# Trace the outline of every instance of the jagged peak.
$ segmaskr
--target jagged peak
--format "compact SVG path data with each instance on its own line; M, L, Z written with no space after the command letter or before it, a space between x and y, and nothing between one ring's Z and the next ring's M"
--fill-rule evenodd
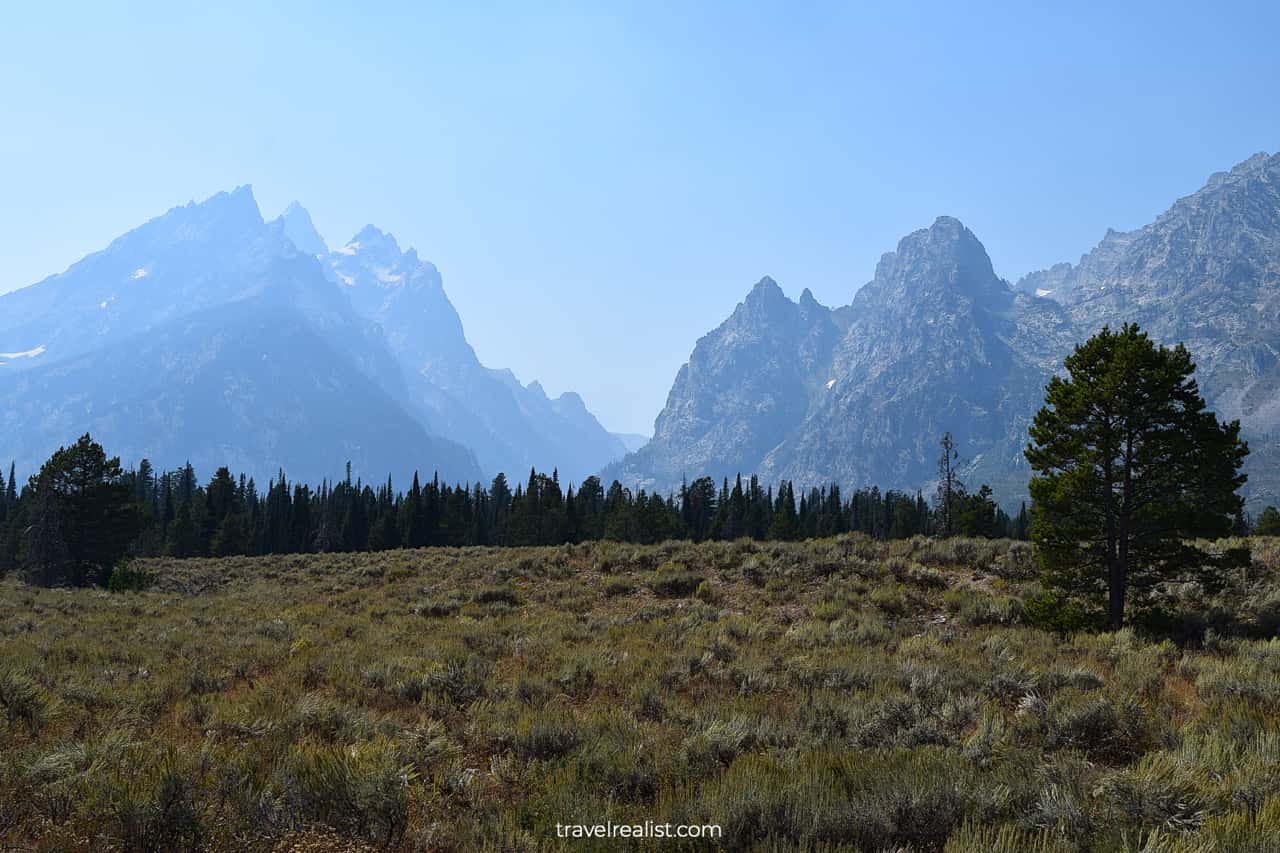
M329 254L327 244L315 227L309 212L295 199L285 209L271 224L279 227L284 234L300 252L309 255L320 255Z
M962 289L982 302L1001 298L1009 292L1009 285L997 277L985 248L973 233L957 217L938 216L930 227L914 231L901 239L895 251L884 254L878 263L872 285L859 291L861 298L900 298L903 286L911 291L932 289L936 286L945 289Z
M364 246L384 246L394 250L397 254L401 251L394 235L371 224L366 224L355 236L352 242L357 242Z
M1235 165L1230 171L1234 174L1241 174L1260 170L1269 166L1274 161L1280 165L1280 153L1273 155L1265 151L1259 151L1243 161Z
M183 205L179 205L114 239L108 246L108 251L127 245L138 239L155 239L158 235L163 239L183 241L198 241L214 239L212 235L225 235L231 232L243 234L263 227L264 223L250 184L243 184L230 191L221 191L200 201L193 200ZM79 260L68 269L74 269L95 257L97 252Z
M1260 151L1233 166L1230 170L1213 173L1206 181L1203 190L1215 189L1235 179L1244 178L1259 174L1271 169L1280 169L1280 153L1273 155L1264 151Z
M944 215L936 218L930 227L912 232L901 239L895 252L886 254L881 262L907 259L922 254L943 254L955 256L959 260L970 259L978 262L979 266L994 275L985 248L973 233L957 218Z
M191 201L183 207L170 210L180 210L197 211L221 214L231 214L250 215L261 223L262 217L251 184L242 184L229 191L221 191L201 201Z
M749 303L759 302L764 300L775 301L780 298L789 302L781 288L774 279L766 275L757 282L748 293L745 301Z
M335 250L337 254L348 255L354 255L358 252L368 253L381 256L389 260L398 258L402 253L395 237L370 223L361 228L343 247Z
M788 298L776 281L769 276L763 276L751 289L735 311L735 315L744 312L749 316L758 316L773 317L779 313L795 307L795 303Z
M570 406L576 409L586 410L585 402L578 392L572 390L563 392L554 401L559 404Z

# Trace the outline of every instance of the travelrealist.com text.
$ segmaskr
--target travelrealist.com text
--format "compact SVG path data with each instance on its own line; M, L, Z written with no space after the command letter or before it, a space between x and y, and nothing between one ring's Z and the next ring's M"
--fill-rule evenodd
M567 824L556 823L556 837L590 839L617 838L654 839L663 838L686 839L718 839L722 837L722 830L719 824L693 825L646 822L641 823Z

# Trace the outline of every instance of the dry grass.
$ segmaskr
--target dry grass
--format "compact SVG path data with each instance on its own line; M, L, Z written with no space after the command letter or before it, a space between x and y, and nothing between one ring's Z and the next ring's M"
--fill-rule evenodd
M0 846L42 850L456 850L617 849L556 839L555 823L633 822L720 823L729 848L907 850L1280 850L1280 641L1267 639L1280 603L1276 540L1256 542L1254 568L1212 601L1191 590L1170 590L1165 607L1181 625L1212 617L1207 641L1184 646L1133 632L1062 637L1027 624L1022 602L1037 591L1025 545L977 541L879 543L854 536L809 543L596 544L540 549L473 549L149 562L158 584L144 593L50 590L0 582Z

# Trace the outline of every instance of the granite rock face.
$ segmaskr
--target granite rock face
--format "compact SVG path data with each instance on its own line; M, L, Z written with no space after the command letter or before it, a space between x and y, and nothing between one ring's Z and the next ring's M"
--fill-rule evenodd
M551 399L536 380L523 385L511 371L485 368L466 339L462 322L446 293L439 270L411 249L402 250L393 236L371 225L364 228L345 245L322 258L331 280L346 294L358 314L379 326L408 383L407 401L438 434L473 448L487 477L500 471L521 480L533 466L547 472L557 469L564 480L578 482L626 453L625 445L599 423L578 394L570 391Z
M1225 418L1240 418L1251 444L1249 493L1252 505L1275 501L1280 480L1280 156L1258 155L1209 181L1149 225L1131 233L1110 232L1077 264L1059 264L1010 285L998 276L977 237L949 216L905 237L846 308L826 309L807 296L794 304L770 281L762 282L721 327L700 340L676 379L651 443L606 471L629 484L669 490L684 477L754 473L803 483L927 490L933 486L938 437L949 429L958 440L970 482L990 482L1006 505L1025 498L1028 472L1022 456L1028 423L1041 402L1044 386L1074 346L1103 327L1136 320L1161 344L1186 343L1198 363L1198 378L1210 404Z
M172 210L130 232L61 273L0 298L0 453L30 474L57 448L88 432L129 465L146 456L160 469L192 462L204 477L224 463L264 481L283 467L291 478L313 481L342 474L345 461L368 480L433 470L450 479L473 479L481 473L471 450L433 434L400 401L408 394L404 376L376 326L355 313L346 297L328 282L317 259L298 250L277 222L264 223L248 186Z
M833 350L848 325L847 314L824 308L806 290L799 303L789 300L771 278L761 278L725 322L698 341L688 363L680 369L662 412L658 415L652 440L623 463L606 469L605 477L618 477L629 485L668 488L683 478L710 475L718 478L758 469L762 459L798 430L817 399L824 391Z
M1061 301L1077 327L1136 321L1161 343L1185 343L1196 359L1200 384L1210 404L1225 417L1240 419L1247 432L1265 435L1280 429L1280 202L1280 156L1256 155L1227 172L1213 175L1203 189L1180 200L1151 224L1130 233L1109 232L1100 244L1069 271Z
M536 381L523 386L510 371L486 369L478 360L435 267L379 229L368 225L344 246L330 253L306 210L294 202L275 220L264 222L249 186L172 209L45 281L0 297L0 456L31 473L56 449L87 431L131 465L145 456L162 469L191 461L204 475L225 464L263 480L284 468L289 477L311 481L342 475L346 460L366 481L438 472L444 479L474 481L503 471L520 480L532 466L579 480L626 453L622 441L604 430L575 392L550 398Z

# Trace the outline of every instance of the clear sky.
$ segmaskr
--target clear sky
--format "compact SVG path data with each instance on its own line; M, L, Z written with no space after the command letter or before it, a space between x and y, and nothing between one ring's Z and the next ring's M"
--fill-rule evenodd
M762 275L772 275L793 298L808 286L824 304L845 304L902 235L949 213L973 228L1006 278L1081 255L1109 228L1139 227L1216 172L1260 150L1280 150L1280 3L1067 3L627 3L190 3L23 3L6 7L0 29L0 292L35 282L175 204L250 182L267 218L298 198L334 247L371 221L436 262L480 359L554 391L576 389L610 429L646 432L697 338L719 323Z

